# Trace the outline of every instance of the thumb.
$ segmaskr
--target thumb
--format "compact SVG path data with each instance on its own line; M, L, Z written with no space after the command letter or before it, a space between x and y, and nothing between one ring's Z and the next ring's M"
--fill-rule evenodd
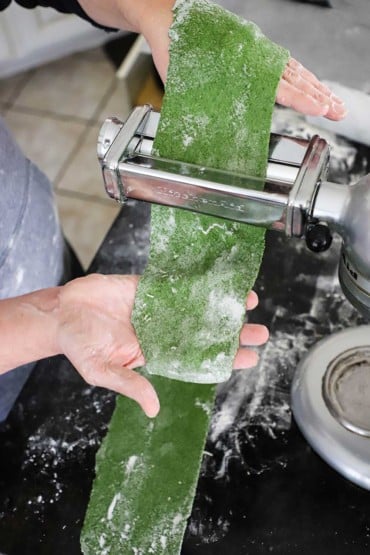
M113 358L113 362L115 362L119 365L124 365L124 367L131 369L137 368L145 365L145 359L140 345L133 326L132 324L129 324L124 331L124 333L121 339L122 343L122 347L119 351L117 356Z
M155 417L158 413L160 409L160 405L158 397L154 388L148 380L130 368L117 365L112 365L105 374L104 384L100 384L136 401L148 417Z

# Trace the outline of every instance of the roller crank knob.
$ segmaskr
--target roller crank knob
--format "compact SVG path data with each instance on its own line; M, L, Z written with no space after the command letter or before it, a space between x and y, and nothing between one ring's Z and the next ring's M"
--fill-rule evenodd
M305 239L307 246L311 251L316 252L322 252L327 250L331 246L332 240L332 236L330 230L327 225L318 223L313 224L309 224L306 229Z

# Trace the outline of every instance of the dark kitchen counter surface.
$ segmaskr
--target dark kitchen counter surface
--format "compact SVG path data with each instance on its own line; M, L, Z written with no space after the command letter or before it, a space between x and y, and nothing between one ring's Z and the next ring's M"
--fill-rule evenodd
M254 555L272 552L279 554L362 554L370 551L370 494L341 477L315 454L299 432L290 413L290 383L298 362L310 346L334 331L364 322L343 297L337 284L336 271L340 244L336 240L329 252L319 255L310 254L303 242L268 233L265 257L256 286L262 302L250 318L270 325L270 342L262 349L259 368L235 374L229 382L221 386L205 452L195 501L183 546L183 555ZM114 408L114 394L85 384L63 356L39 362L7 422L0 426L0 553L7 555L80 555L79 538L94 473L94 458ZM90 270L105 273L135 273L141 271L145 262L148 240L148 205L133 203L123 209L110 230L96 256ZM332 179L346 181L370 170L368 149L339 141L333 150Z

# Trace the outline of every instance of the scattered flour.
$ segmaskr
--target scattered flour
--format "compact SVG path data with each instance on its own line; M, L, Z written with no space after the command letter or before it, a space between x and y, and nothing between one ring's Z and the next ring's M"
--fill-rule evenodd
M200 401L198 398L195 403L195 406L198 407L204 411L207 415L208 416L210 416L213 407L210 406L210 405Z
M136 455L132 455L128 460L126 464L126 474L129 476L134 469L138 461L138 456Z
M112 520L114 510L118 501L121 499L121 493L116 493L113 498L107 512L107 520Z
M218 228L225 231L226 227L223 223L223 225L216 223L214 223L211 225L206 229L199 227L198 228L201 233L205 235L208 235L213 229Z

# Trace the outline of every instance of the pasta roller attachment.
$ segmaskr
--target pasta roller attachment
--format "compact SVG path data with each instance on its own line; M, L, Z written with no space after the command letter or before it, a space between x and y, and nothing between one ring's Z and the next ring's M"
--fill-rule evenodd
M207 214L282 232L291 237L304 238L309 249L315 252L325 251L330 246L333 232L339 233L343 241L339 271L339 277L342 288L349 301L368 318L370 313L370 174L353 185L344 185L325 181L329 164L329 144L316 134L310 141L271 133L267 171L264 179L161 158L151 155L160 115L147 105L134 108L125 122L112 118L107 119L101 129L98 141L98 157L102 168L106 191L110 197L121 203L131 198Z

